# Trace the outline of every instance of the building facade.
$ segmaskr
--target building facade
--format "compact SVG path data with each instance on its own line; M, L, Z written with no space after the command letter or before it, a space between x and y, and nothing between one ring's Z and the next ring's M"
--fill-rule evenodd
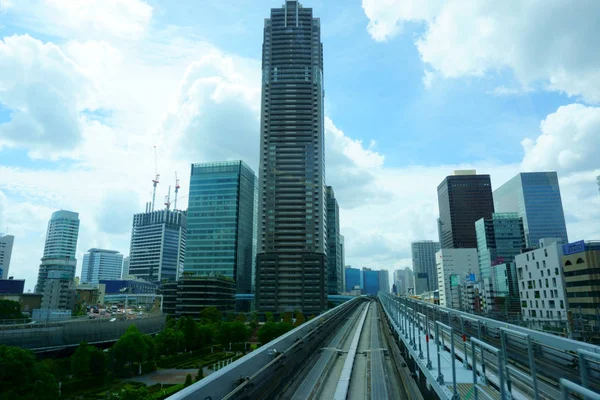
M75 272L77 263L76 256L77 243L80 223L78 213L64 210L60 210L53 213L49 222L46 236L44 250L39 269L37 283L35 289L36 293L43 293L46 279L51 271L58 271L64 276L68 276L72 281L75 277Z
M362 281L361 277L362 273L360 269L348 266L344 268L345 276L345 292L351 292L357 288L362 290Z
M252 293L256 253L256 218L257 196L257 179L253 170L242 161L192 164L191 170L187 224L187 235L184 270L187 276L225 276L235 281L237 293Z
M562 264L562 238L545 238L540 240L539 248L520 254L515 257L521 305L521 312L523 320L550 320L557 319L567 321L567 303Z
M312 9L303 7L296 1L286 0L283 6L271 10L270 18L265 19L262 58L262 86L259 201L260 230L257 269L256 305L260 311L283 312L301 310L306 314L319 313L327 308L327 243L324 136L323 48L320 38L320 20L313 17Z
M478 266L477 249L440 249L436 254L436 266L440 305L452 308L460 309L460 284L473 274L477 274Z
M122 274L123 256L118 251L92 248L83 256L81 282L83 284L98 284L101 279L120 279Z
M379 275L380 277L379 271L373 270L369 268L363 268L362 272L363 278L363 294L370 296L377 296L380 289L380 280Z
M568 308L574 319L593 320L597 319L598 308L600 307L600 241L580 241L563 245L563 254L562 261L568 304ZM552 280L551 287L554 287L555 280Z
M177 316L191 316L195 318L200 318L200 314L204 308L214 307L223 312L231 312L235 310L235 299L236 285L233 280L225 277L216 277L200 276L192 278L182 278L177 283L177 300L175 312Z
M438 289L437 282L436 254L440 249L440 242L428 241L419 241L411 243L411 250L414 279L414 283L410 286L414 287L414 294L417 295Z
M5 279L0 279L0 294L23 294L24 290L25 280Z
M130 257L128 256L123 258L122 270L121 274L121 278L124 279L128 277L129 275L129 269Z
M130 248L129 274L137 278L156 283L176 280L183 271L186 243L187 216L185 211L168 209L153 211L148 210L144 213L134 214Z
M49 309L72 310L75 304L76 292L75 282L68 271L50 270L45 280L41 308L44 309Z
M389 294L390 290L389 277L389 272L386 270L380 270L379 272L378 270L379 276L379 282L378 287L379 285L379 290Z
M343 290L343 271L342 250L340 230L339 211L339 207L333 190L331 186L327 186L327 238L328 250L327 254L328 284L328 294L340 294Z
M481 218L491 218L494 208L490 177L489 175L477 175L475 171L455 171L454 175L447 176L437 188L438 195L439 213L438 226L441 248L477 248L477 240L474 223Z
M9 276L9 270L12 253L12 250L14 242L14 235L8 235L0 234L0 279L7 279Z
M538 246L540 238L560 238L564 243L568 243L568 238L558 179L556 172L535 172L533 173L521 173L516 176L494 191L493 195L496 212L517 212L523 221L527 247L532 248Z

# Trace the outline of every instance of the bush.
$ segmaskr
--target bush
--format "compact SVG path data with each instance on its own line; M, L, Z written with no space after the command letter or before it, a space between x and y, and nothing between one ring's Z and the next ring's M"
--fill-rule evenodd
M91 376L83 378L78 378L68 381L62 383L61 390L62 394L69 394L87 390L91 388L101 386L104 382L101 377Z
M189 372L186 376L185 383L184 382L184 387L190 386L192 383L192 377L190 373Z

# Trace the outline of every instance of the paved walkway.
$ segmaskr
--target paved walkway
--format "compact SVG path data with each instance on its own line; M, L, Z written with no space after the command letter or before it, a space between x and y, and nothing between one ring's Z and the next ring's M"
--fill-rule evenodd
M126 379L123 381L133 381L145 383L148 387L157 383L168 384L175 384L184 383L188 373L191 374L193 381L199 369L162 369L147 374L141 375Z

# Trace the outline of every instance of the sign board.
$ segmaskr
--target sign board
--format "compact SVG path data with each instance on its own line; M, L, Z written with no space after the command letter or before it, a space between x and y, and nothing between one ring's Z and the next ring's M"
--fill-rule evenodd
M579 241L563 245L563 254L566 255L573 254L585 251L585 242L582 240Z

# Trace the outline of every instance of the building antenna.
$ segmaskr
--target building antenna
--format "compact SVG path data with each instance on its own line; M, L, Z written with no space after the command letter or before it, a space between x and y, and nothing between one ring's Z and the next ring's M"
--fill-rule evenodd
M175 210L177 209L178 191L179 191L180 185L179 180L177 176L177 172L175 170L175 178L176 182L175 187L175 194L173 208Z
M168 190L168 194L169 195L165 196L165 205L167 210L171 209L170 208L171 203L170 200L170 195L171 187L169 184Z
M157 149L155 145L154 147L155 175L155 179L152 180L153 184L153 191L152 204L151 211L154 211L155 200L157 184L159 183L159 178L160 176L157 171Z

